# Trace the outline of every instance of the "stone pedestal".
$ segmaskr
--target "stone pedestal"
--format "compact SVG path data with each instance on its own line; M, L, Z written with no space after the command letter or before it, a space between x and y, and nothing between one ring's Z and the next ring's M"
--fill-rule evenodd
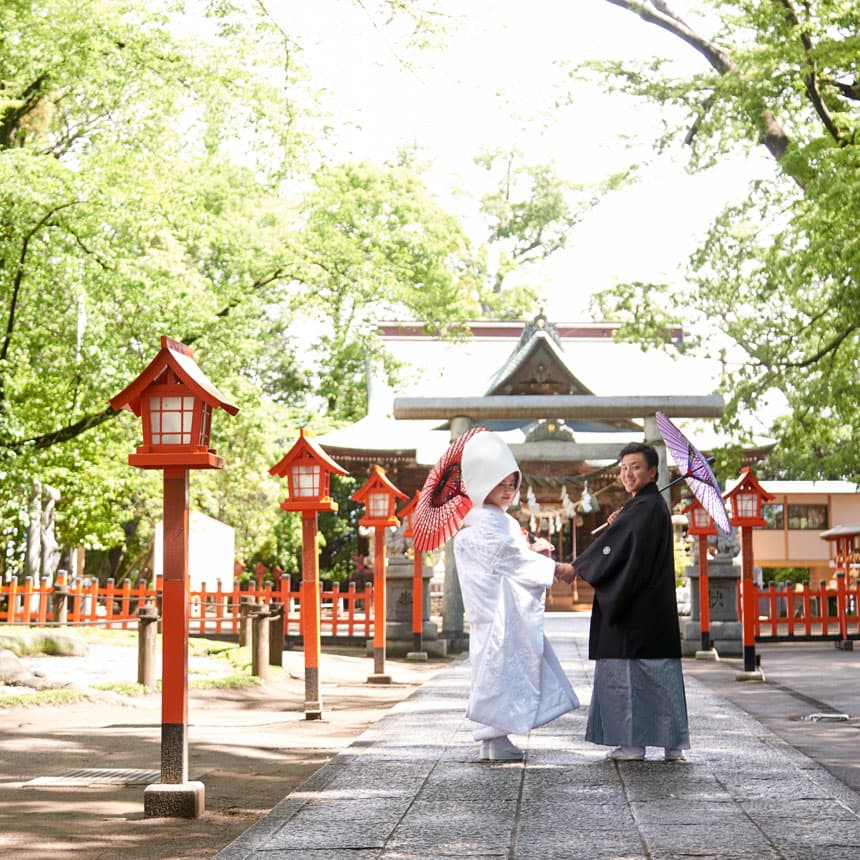
M413 591L413 560L404 556L388 558L386 576L386 657L404 657L414 650L412 623ZM444 656L447 652L447 641L439 638L437 625L430 620L430 580L433 574L432 569L425 565L422 571L422 646L424 651L435 656Z
M205 788L203 783L198 781L188 781L183 783L173 784L151 784L144 789L144 817L199 818L203 814L205 805Z
M734 564L732 558L718 557L709 560L708 571L710 617L710 638L713 649L721 656L743 656L741 624L738 619L737 588L742 574L741 566ZM701 648L701 634L699 592L699 569L697 564L687 567L685 572L690 582L691 620L682 627L682 649L684 656L694 656Z

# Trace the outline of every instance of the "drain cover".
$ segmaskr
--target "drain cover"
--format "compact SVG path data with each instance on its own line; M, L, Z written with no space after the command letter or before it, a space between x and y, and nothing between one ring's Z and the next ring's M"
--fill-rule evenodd
M851 718L848 714L840 713L832 713L829 712L825 713L816 713L810 714L807 718L808 720L818 722L818 721L825 722L840 722L847 721Z
M47 776L39 777L24 783L24 787L84 787L107 786L146 786L153 783L158 783L161 775L159 770L127 769L106 769L89 769L73 770L57 776Z

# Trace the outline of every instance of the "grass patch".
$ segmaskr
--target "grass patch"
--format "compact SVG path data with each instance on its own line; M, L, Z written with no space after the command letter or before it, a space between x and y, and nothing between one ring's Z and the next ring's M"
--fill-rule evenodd
M46 655L84 655L93 646L109 646L129 649L129 677L135 678L139 640L138 630L109 630L101 628L13 628L0 628L0 648L7 648L20 657ZM237 689L262 686L261 679L252 675L252 652L249 646L241 647L235 642L197 637L188 637L188 658L203 658L216 664L189 667L188 689ZM70 689L64 688L0 695L0 707L55 705L93 700L93 696L81 688ZM158 679L155 690L149 690L142 685L131 681L108 682L92 685L92 690L105 691L128 697L138 697L150 694L160 694L162 682ZM276 680L285 672L282 667L268 666L270 679ZM159 635L156 650L161 654L162 643Z
M211 678L201 678L190 680L189 685L191 689L240 689L253 686L261 686L262 682L260 678L247 674L232 674Z
M92 685L92 689L115 693L119 695L130 697L136 697L149 694L151 691L144 686L135 682L113 682L104 684Z
M38 690L31 693L11 694L0 695L0 707L33 706L54 706L71 704L93 700L93 695L82 689L54 689L50 690Z

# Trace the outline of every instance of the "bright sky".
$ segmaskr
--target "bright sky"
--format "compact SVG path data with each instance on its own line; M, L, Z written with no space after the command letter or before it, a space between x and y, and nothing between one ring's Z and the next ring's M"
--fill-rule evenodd
M284 28L299 36L315 80L325 91L323 103L338 121L336 144L339 157L386 159L402 144L418 144L432 162L429 186L475 230L474 206L455 193L459 187L478 189L482 177L471 161L482 148L518 146L531 164L555 162L562 176L576 182L592 182L646 154L656 160L637 185L605 200L574 232L568 245L539 270L529 269L528 281L545 285L547 314L556 321L585 319L588 294L626 279L679 281L687 256L710 221L728 199L743 193L748 177L770 168L766 161L726 163L707 176L689 177L682 168L684 152L655 156L649 150L659 122L658 111L632 106L620 96L604 97L586 87L577 88L575 105L561 110L554 105L564 91L565 75L557 63L604 57L670 56L686 68L701 69L703 62L687 47L627 12L600 0L440 0L456 24L445 49L418 56L421 68L410 72L398 62L398 45L384 29L377 29L355 0L292 0L282 6ZM635 156L625 148L622 135L636 142ZM691 4L679 0L674 6L681 13Z

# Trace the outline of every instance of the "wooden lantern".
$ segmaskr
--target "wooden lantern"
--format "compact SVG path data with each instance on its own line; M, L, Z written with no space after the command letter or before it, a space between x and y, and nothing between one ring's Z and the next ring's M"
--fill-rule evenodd
M387 477L384 469L375 463L370 476L365 484L356 491L351 498L355 501L365 505L365 516L358 521L360 526L384 528L390 526L397 527L399 523L395 510L396 499L404 500L408 497L394 485Z
M741 470L739 482L724 498L730 505L730 521L733 526L744 528L763 527L767 524L761 513L762 503L776 498L764 489L753 474L751 469L748 465Z
M337 511L339 505L330 497L330 479L332 474L345 475L349 473L327 455L315 440L302 427L299 439L277 464L270 468L270 474L288 478L288 498L283 501L280 506L284 511L303 511L332 512Z
M143 443L128 458L129 464L140 468L157 469L176 466L184 468L223 468L223 461L210 446L211 416L213 409L220 407L233 416L239 409L226 400L209 380L195 362L191 348L162 335L160 351L140 375L121 392L109 401L114 410L125 408L142 418Z

